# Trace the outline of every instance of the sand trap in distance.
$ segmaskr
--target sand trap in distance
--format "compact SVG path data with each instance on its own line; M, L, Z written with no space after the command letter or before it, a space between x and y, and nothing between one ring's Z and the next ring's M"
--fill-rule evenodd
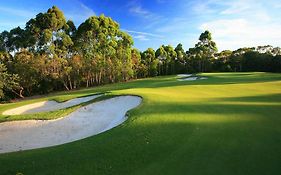
M193 75L191 74L179 74L176 76L181 77L189 77Z
M206 77L201 77L193 76L190 74L186 74L186 75L190 75L189 76L185 76L182 75L185 75L185 74L180 74L183 76L181 76L178 77L182 77L177 79L179 81L189 81L204 80L208 78Z

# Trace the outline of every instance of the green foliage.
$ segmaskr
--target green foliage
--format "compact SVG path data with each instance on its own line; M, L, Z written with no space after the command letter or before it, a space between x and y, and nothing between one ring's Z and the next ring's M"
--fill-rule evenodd
M232 52L230 51L222 51L221 53L217 54L217 58L214 62L214 69L220 71L233 71L237 72L248 71L252 71L273 72L281 72L280 66L281 62L279 53L279 48L274 48L271 46L259 46L256 48L241 48Z
M213 41L212 40L211 34L209 31L205 31L205 32L201 34L199 38L199 42L196 44L194 48L190 48L188 52L187 51L187 56L190 60L191 58L192 64L193 70L191 71L198 72L208 72L212 70L211 64L212 66L212 61L214 58L214 56L217 51L216 43Z
M177 56L175 60L175 67L174 72L177 73L185 73L187 69L186 67L187 61L185 58L186 58L186 54L183 48L182 44L178 44L175 49L175 51L177 54Z
M19 87L18 80L19 79L17 75L15 74L9 74L5 65L1 63L0 64L0 99L6 98L5 97L5 92L12 91L13 91Z
M139 50L134 48L132 49L131 50L131 56L133 68L132 68L134 72L133 75L134 73L135 78L142 77L143 71L142 69L143 63L141 63L141 54Z
M123 32L119 29L119 24L108 17L102 15L99 17L93 16L88 19L78 27L76 38L76 48L83 48L81 49L77 49L78 51L83 57L84 66L82 70L83 74L86 75L86 81L87 87L94 84L101 84L111 82L126 81L134 76L133 66L131 56L131 47L133 43L132 38L127 34Z
M154 49L150 48L147 49L147 50L142 53L142 58L141 58L143 63L144 63L147 68L147 72L145 74L148 76L156 76L158 74L157 69L158 59L155 58L155 53Z

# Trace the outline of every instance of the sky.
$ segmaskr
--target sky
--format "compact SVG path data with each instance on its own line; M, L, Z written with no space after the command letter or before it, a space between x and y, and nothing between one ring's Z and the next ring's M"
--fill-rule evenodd
M72 19L77 27L90 16L103 14L112 18L120 24L120 28L130 34L134 40L134 46L142 51L150 47L156 49L163 44L166 45L170 44L175 47L178 43L182 43L185 49L192 47L198 42L199 35L207 29L212 33L213 39L217 44L219 51L228 49L233 50L243 47L254 47L260 45L266 45L281 46L281 0L42 0L38 1L34 0L0 0L0 31L9 30L18 26L24 28L26 22L40 12L45 12L54 5L58 6L64 13L67 19Z

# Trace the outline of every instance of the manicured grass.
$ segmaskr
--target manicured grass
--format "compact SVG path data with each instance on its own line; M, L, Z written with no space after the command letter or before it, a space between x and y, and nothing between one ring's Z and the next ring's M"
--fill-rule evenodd
M53 147L28 151L5 154L0 154L0 174L6 175L20 172L25 175L34 174L79 174L83 175L88 174L175 174L205 175L209 174L220 175L268 175L280 175L281 169L281 74L259 73L214 73L201 75L210 78L206 80L190 81L177 81L175 76L171 76L146 79L71 92L60 92L45 98L53 98L68 99L93 93L110 91L112 95L125 94L135 94L143 97L143 102L141 106L129 112L129 119L123 124L109 131L102 134L71 143ZM0 111L16 106L42 100L23 101L18 104L6 104L0 106ZM47 119L54 114L46 113Z

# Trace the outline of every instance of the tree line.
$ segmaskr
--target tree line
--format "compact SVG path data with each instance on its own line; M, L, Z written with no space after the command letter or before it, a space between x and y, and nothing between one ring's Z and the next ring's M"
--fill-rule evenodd
M170 75L180 73L185 73L231 71L258 71L281 72L281 50L279 47L265 46L260 46L256 48L242 48L235 51L226 50L219 53L216 44L213 40L210 32L206 31L200 35L198 43L187 51L184 50L182 44L178 44L174 49L171 45L162 45L156 50L149 48L142 52L133 47L133 39L129 34L121 30L119 24L110 18L103 15L90 17L77 27L74 24L71 20L67 20L61 10L54 6L46 12L38 14L27 22L24 29L18 27L8 31L3 31L0 35L0 96L2 101L11 98L30 96L36 94L43 94L58 90L70 90L85 87L90 87L110 83L125 81L137 78L151 77L161 75Z

